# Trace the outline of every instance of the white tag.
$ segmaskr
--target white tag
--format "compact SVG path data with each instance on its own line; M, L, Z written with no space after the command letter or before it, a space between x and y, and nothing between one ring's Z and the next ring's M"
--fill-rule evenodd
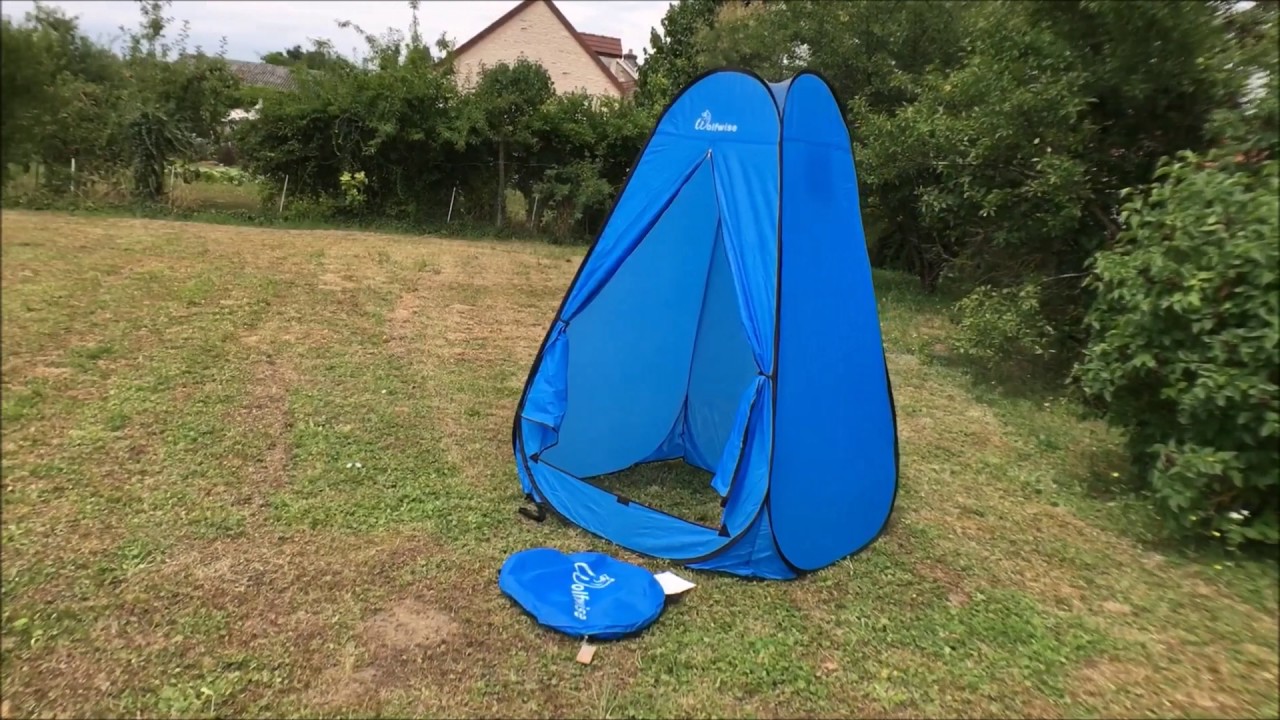
M683 593L697 586L695 584L668 571L664 571L655 575L656 578L663 590L665 595L673 595Z

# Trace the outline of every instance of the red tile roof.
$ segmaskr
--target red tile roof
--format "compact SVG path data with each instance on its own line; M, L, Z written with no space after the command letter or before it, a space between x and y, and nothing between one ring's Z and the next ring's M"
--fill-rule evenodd
M621 38L612 37L589 33L580 32L578 33L581 37L585 45L594 52L599 55L619 58L623 56Z

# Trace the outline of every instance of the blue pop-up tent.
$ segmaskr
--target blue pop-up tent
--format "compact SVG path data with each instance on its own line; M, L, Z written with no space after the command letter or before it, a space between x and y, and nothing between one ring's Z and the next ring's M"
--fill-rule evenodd
M869 545L885 527L896 497L898 468L896 421L864 238L850 137L839 106L824 78L809 72L772 84L747 71L720 70L705 74L685 88L662 113L598 237L585 257L536 357L516 411L513 438L518 474L528 500L628 549L698 568L784 580L828 565ZM678 459L714 474L711 485L722 498L723 514L718 528L687 521L601 488L592 480L643 463Z

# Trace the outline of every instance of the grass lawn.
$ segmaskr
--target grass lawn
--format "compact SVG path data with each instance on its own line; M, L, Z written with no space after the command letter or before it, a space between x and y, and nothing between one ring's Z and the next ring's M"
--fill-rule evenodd
M876 277L900 421L903 485L889 531L869 551L793 583L769 583L683 571L700 585L639 638L601 647L592 666L575 664L576 643L536 627L498 592L495 572L508 553L535 545L602 550L637 559L556 520L534 525L515 514L521 498L510 449L510 418L528 367L583 251L549 246L4 212L3 219L3 700L6 716L332 715L537 716L1277 716L1277 574L1273 565L1174 554L1151 541L1149 516L1137 500L1092 489L1124 466L1117 436L1063 400L977 381L946 359L950 327L939 307L898 276ZM683 489L667 503L693 512L703 496Z

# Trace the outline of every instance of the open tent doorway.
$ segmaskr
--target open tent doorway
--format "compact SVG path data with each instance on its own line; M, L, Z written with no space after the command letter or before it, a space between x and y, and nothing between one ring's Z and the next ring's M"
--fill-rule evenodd
M628 478L647 484L669 477L690 502L696 493L690 482L703 478L706 495L712 497L709 476L717 471L743 393L760 373L748 343L724 242L720 206L717 200L714 156L708 152L688 179L671 194L670 202L602 289L588 302L566 331L569 348L567 383L572 390L555 444L541 451L538 461L628 497ZM623 472L639 464L678 460L702 471L692 472L667 464L633 473Z

